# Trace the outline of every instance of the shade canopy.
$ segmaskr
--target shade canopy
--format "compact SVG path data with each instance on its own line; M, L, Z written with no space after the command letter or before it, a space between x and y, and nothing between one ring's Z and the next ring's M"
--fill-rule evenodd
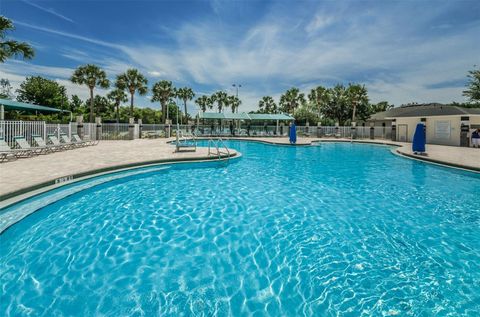
M227 113L205 112L200 112L197 116L201 119L214 119L237 120L259 120L266 121L270 120L273 121L277 120L284 121L290 121L295 119L287 114L255 114L251 113L249 114L244 112L240 113Z
M20 102L6 99L0 99L0 105L2 105L5 110L15 110L31 112L50 113L60 112L64 112L69 113L70 111L49 107L38 105Z

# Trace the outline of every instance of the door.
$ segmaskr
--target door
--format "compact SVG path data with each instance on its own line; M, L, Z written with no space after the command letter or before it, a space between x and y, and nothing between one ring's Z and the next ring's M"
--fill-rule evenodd
M398 136L397 140L400 142L408 142L408 125L404 124L399 124L398 127Z

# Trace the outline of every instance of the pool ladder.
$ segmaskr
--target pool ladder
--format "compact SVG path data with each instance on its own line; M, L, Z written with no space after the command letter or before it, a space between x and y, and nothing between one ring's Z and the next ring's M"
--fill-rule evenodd
M226 155L226 162L228 162L230 157L230 153L228 148L221 137L217 137L219 138L209 138L208 141L208 156L212 155L217 156L219 160L222 158L222 155Z

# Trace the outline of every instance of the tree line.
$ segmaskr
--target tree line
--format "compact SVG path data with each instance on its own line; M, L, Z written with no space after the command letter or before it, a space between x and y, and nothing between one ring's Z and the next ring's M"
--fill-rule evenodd
M394 106L385 101L375 104L370 104L367 89L364 85L352 84L345 86L340 83L331 88L320 86L311 89L307 96L298 89L294 87L287 90L280 98L277 105L273 97L269 96L262 97L258 104L258 108L257 113L287 113L293 115L297 121L304 123L308 122L314 124L318 122L329 123L338 122L341 126L348 121L365 120L373 113L388 110Z

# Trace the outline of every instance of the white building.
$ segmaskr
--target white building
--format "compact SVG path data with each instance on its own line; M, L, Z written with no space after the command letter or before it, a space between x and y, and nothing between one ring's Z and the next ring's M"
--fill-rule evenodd
M434 144L456 146L470 146L470 135L473 130L480 127L480 108L468 108L432 103L433 104L411 105L394 108L387 111L375 114L369 120L371 124L376 126L381 125L392 126L392 139L402 142L412 142L414 132L417 124L421 122L425 124L426 128L426 140L428 144Z

